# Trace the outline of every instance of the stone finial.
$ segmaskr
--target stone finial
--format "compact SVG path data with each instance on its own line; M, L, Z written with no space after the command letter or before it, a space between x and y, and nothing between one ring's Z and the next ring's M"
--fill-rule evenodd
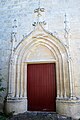
M68 39L69 31L70 30L68 26L67 15L65 12L65 16L64 25L64 29L65 33L64 34L64 38L67 40Z
M34 26L38 25L36 24L46 25L46 22L44 20L42 21L41 22L40 17L43 15L41 14L45 12L45 9L40 7L40 0L39 0L38 7L38 8L34 10L34 12L37 16L37 21L32 24Z

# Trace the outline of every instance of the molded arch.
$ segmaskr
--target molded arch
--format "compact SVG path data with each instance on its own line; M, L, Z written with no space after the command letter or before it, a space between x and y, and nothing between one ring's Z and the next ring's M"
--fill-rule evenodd
M37 46L41 45L44 46L50 51L51 51L52 58L51 60L47 60L45 59L42 61L41 59L38 61L36 59L38 58L35 58L36 61L37 62L55 62L56 64L56 73L57 89L57 98L63 98L69 96L69 81L68 64L68 58L67 51L65 47L60 40L50 34L44 30L41 26L37 26L37 28L26 38L16 47L15 52L15 61L14 72L14 76L13 81L16 81L17 85L16 83L15 90L15 95L18 96L26 96L26 92L27 86L25 86L27 78L26 71L27 73L26 65L27 67L28 62L32 62L34 63L35 61L34 60L30 61L27 60L29 59L27 59L30 54L33 54L33 48L34 50ZM54 57L56 59L53 59ZM67 87L66 85L67 83Z

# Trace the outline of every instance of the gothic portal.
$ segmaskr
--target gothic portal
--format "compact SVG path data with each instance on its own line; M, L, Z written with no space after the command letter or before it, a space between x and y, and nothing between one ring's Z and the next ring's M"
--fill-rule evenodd
M6 104L6 111L9 112L15 111L15 114L20 113L27 111L33 110L34 111L56 111L61 114L68 115L66 116L71 116L71 112L68 113L68 111L73 110L74 104L75 101L71 98L73 98L73 86L70 77L71 77L70 70L70 62L68 56L68 51L65 46L61 41L51 34L44 30L44 29L41 24L38 24L35 28L32 33L20 42L20 43L12 53L11 57L9 73L9 83L8 94ZM41 94L41 96L41 98L43 93L50 97L54 94L54 99L55 100L51 99L54 103L51 104L51 106L47 105L47 103L49 102L48 99L45 106L43 101L41 101L40 106L42 105L42 108L39 108L39 102L37 106L35 102L35 98L36 100L40 97L39 94ZM50 90L46 83L47 80L48 84L53 84L52 86L55 86L55 92L53 92L53 87L51 92L44 92L40 93L39 88L38 90L38 94L32 93L32 95L31 97L30 91L35 91L37 90L36 86L41 87L46 84L47 88L47 89L40 88L44 91ZM46 78L46 75L44 71L46 71L47 75L48 74L50 75ZM44 69L42 73L41 74L40 69L43 69ZM49 68L50 63L52 66L52 68ZM29 68L29 65L32 65L32 68ZM36 81L33 80L33 78L36 78ZM49 66L47 66L43 67L45 64ZM53 71L54 66L55 64L55 71L54 69ZM48 82L52 79L51 83ZM46 79L48 78L50 78L50 80ZM29 101L32 100L33 100L33 102ZM52 107L53 105L54 104L54 108ZM38 72L38 68L40 68L39 70ZM38 75L39 73L40 75L40 76ZM41 86L39 86L40 83ZM31 69L30 71L28 70ZM40 77L43 76L42 78ZM31 78L32 80L30 81ZM42 79L42 84L41 82ZM52 81L54 80L55 82ZM42 68L41 67L42 64ZM36 74L37 72L37 76Z

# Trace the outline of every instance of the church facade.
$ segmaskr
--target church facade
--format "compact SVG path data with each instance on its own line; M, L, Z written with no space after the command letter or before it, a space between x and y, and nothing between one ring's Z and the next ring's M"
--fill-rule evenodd
M5 86L8 92L3 93L3 97L6 96L5 103L5 109L7 113L14 111L14 114L22 113L28 111L41 111L50 112L48 111L56 112L60 114L75 118L80 118L80 80L79 82L80 74L80 46L80 29L79 24L80 26L79 19L80 19L79 14L79 0L75 1L64 0L60 1L52 0L31 1L27 0L14 0L9 1L1 1L1 41L0 39L1 47L1 69L0 67L1 74L4 78L3 82L3 86Z

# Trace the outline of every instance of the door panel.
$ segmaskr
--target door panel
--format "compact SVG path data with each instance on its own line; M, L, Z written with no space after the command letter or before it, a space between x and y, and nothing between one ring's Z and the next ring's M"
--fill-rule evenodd
M43 64L29 64L27 65L28 71L27 70L28 82L28 110L31 111L55 111L56 109L56 81L55 64L51 63L45 63Z

